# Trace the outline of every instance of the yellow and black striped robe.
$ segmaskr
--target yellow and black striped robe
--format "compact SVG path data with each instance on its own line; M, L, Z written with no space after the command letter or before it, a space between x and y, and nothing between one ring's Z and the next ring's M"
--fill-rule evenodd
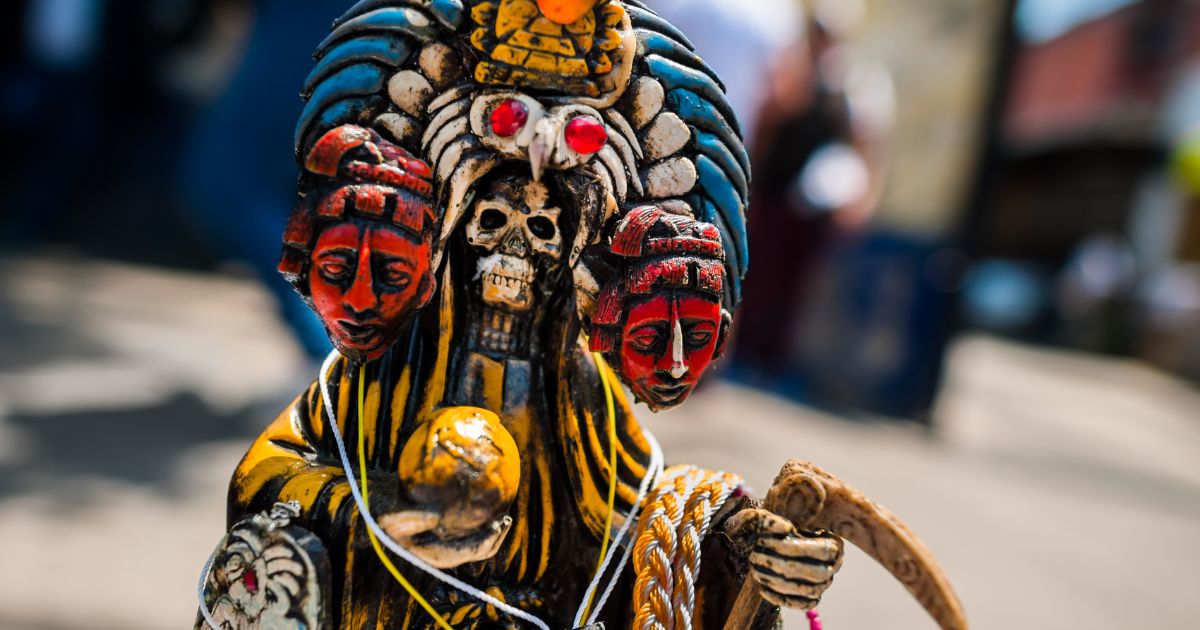
M574 322L557 323L556 353L545 353L544 365L536 366L527 385L533 414L506 415L495 378L471 405L488 407L499 414L521 449L521 489L510 511L515 524L494 560L456 570L459 577L547 620L554 627L568 627L596 564L606 516L610 471L606 405L599 370L604 369L615 389L618 459L614 532L630 509L649 460L649 446L611 370L588 354ZM237 468L230 486L228 523L282 501L297 500L304 510L300 521L323 540L332 558L332 614L339 628L426 628L433 623L383 568L368 542L342 468L318 383L312 384L257 440ZM464 359L458 348L452 284L445 275L439 295L386 357L358 368L339 357L328 378L332 407L356 467L358 379L366 379L363 425L372 498L398 487L397 467L401 449L417 425L441 407L465 403L453 400L455 387L447 378ZM451 614L454 627L510 627L488 623L489 613L398 560L397 565L441 612ZM605 610L618 628L627 616L627 587L621 588Z

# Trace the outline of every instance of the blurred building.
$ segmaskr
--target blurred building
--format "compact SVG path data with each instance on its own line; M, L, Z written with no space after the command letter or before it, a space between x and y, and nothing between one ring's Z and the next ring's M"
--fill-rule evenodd
M967 294L968 312L975 323L1019 335L1095 350L1142 355L1172 369L1200 378L1200 178L1195 176L1200 144L1200 3L1188 0L1145 0L1096 18L1050 40L1025 44L1017 52L1002 129L1001 158L993 192L972 228L976 252L986 262L977 267Z

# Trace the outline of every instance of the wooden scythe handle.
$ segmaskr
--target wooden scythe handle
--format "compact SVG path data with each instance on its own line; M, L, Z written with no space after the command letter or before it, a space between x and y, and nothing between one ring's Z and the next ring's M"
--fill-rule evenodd
M791 461L784 466L766 497L764 509L788 519L799 530L812 531L820 529L831 531L857 546L882 565L899 580L944 630L969 630L965 614L946 576L927 548L897 517L833 475L808 462ZM753 578L747 578L725 625L725 630L746 630L765 603Z

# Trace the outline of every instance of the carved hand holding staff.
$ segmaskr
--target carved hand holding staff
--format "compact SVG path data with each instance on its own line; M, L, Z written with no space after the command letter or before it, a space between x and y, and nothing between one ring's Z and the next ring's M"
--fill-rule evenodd
M784 466L768 493L763 505L768 514L759 517L759 523L749 524L755 518L747 513L745 523L731 524L730 530L755 526L772 528L771 515L780 515L789 521L787 527L807 531L828 531L853 543L882 565L905 586L944 630L967 630L965 615L949 581L924 544L894 515L836 477L809 462L791 461ZM751 556L753 580L746 583L725 626L726 630L748 627L760 607L759 586L771 589L777 584L775 576L791 574L804 581L814 576L792 574L786 564L787 552L777 547Z
M361 0L335 23L302 90L306 105L297 126L295 151L301 167L300 198L285 235L280 270L319 314L335 346L315 382L263 432L232 475L228 524L244 538L263 528L276 505L287 504L290 546L255 545L246 553L232 536L215 552L216 572L205 572L197 627L283 628L301 615L308 627L405 628L770 628L781 607L813 608L842 564L843 538L863 548L898 577L945 628L966 628L950 586L920 542L894 517L814 466L790 463L761 503L749 498L738 476L687 465L667 467L654 437L638 424L621 384L653 411L682 405L723 350L749 257L744 225L750 165L722 84L683 35L636 0ZM247 561L271 568L275 554L304 557L271 576L270 588L287 588L289 608L261 615L258 575L235 571Z

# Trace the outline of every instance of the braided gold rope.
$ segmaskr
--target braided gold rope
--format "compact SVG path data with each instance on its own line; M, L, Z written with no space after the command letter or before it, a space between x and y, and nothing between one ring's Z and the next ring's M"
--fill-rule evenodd
M682 516L679 495L686 491L689 474L684 474L664 483L656 498L645 510L633 551L634 572L637 577L634 590L634 628L652 630L665 629L671 620L671 595L669 589L672 582L672 562L677 542L676 527Z
M700 570L701 554L701 543L708 533L714 513L723 505L731 493L740 483L740 479L728 473L709 473L702 483L696 486L684 509L684 516L678 529L679 551L675 558L674 575L673 609L675 614L674 627L684 630L692 630L692 618L696 605L695 582Z
M637 630L691 630L695 605L695 579L699 572L701 557L700 545L710 526L712 517L742 480L736 476L685 466L669 469L644 510L633 549L633 561L636 578L633 603L634 621L633 628Z

